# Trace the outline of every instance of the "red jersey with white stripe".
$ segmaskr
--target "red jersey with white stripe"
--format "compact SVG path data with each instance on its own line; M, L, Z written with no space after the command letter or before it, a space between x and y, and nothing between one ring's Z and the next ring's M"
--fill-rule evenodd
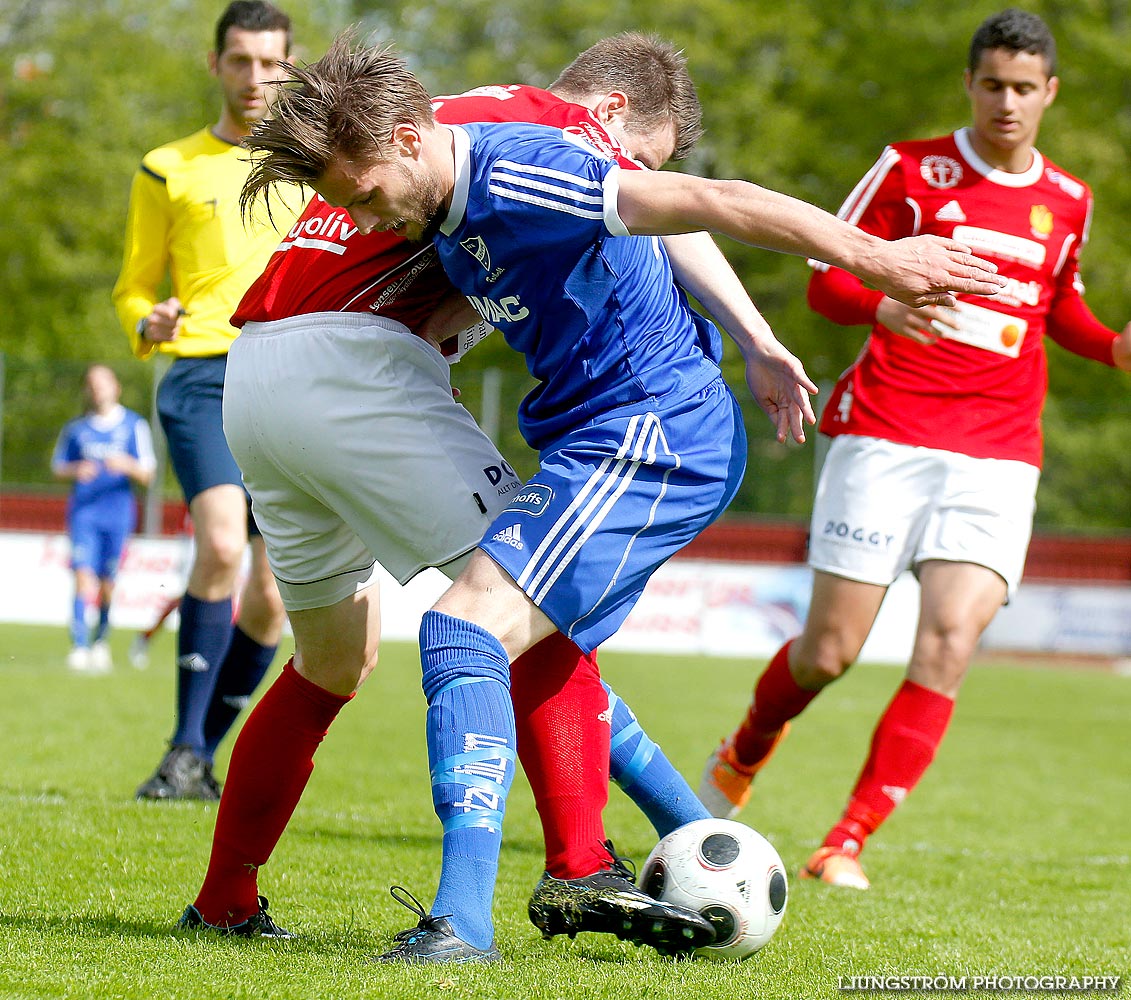
M451 288L431 243L411 244L393 232L359 233L345 209L333 208L315 195L270 259L264 272L246 292L231 321L237 328L250 321L266 322L309 313L333 311L372 312L399 321L416 332ZM608 134L588 109L565 101L544 90L523 86L488 86L461 95L437 97L432 103L439 121L448 125L481 122L526 122L554 127L583 139L630 169L637 166Z
M959 333L926 346L875 323L875 310L883 295L842 270L815 263L809 290L810 305L838 324L872 323L871 334L856 362L841 376L824 411L820 429L828 435L857 434L987 458L1010 459L1041 465L1040 413L1048 384L1044 334L1075 353L1112 364L1111 343L1116 333L1099 323L1084 305L1077 261L1088 232L1093 199L1087 186L1034 152L1031 168L1017 175L992 168L975 153L966 129L946 137L890 145L841 207L840 217L886 240L927 233L954 238L995 263L1009 284L995 297L959 296Z

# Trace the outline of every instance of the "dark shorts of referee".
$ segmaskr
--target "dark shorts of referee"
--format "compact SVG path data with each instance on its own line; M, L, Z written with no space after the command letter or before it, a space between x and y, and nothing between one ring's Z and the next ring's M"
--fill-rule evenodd
M177 358L162 379L157 391L158 415L167 440L170 460L187 504L205 490L215 486L229 484L243 487L241 472L229 448L223 429L222 404L227 355ZM260 534L252 516L248 497L248 535Z

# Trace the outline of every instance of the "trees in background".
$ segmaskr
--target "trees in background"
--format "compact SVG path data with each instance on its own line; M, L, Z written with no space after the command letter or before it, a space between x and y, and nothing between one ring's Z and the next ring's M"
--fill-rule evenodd
M573 55L603 35L630 28L657 31L685 49L704 104L707 134L685 169L708 175L744 177L835 210L887 142L948 131L968 122L968 108L961 82L969 36L979 21L1005 3L948 4L938 0L866 0L774 5L715 0L577 0L565 6L494 0L326 0L290 7L303 57L315 57L333 32L355 21L382 40L394 40L433 93L452 92L489 81L547 84ZM211 29L222 3L191 0L155 5L136 0L26 0L0 23L0 257L0 349L45 397L53 392L49 361L109 359L137 393L148 380L129 356L108 300L117 270L130 175L143 151L215 117L215 90L203 67ZM1089 303L1100 318L1118 329L1131 317L1131 299L1123 279L1131 259L1122 224L1131 212L1131 11L1125 1L1028 3L1050 23L1060 44L1062 93L1045 118L1041 149L1094 187L1097 209L1083 263ZM1047 465L1039 499L1038 524L1076 528L1126 529L1131 472L1123 445L1131 415L1131 386L1125 376L1081 361L1052 346ZM782 341L801 357L815 380L831 383L857 352L867 331L834 327L808 311L803 298L808 273L802 261L727 243L725 249ZM816 435L804 448L776 445L760 412L750 407L751 466L735 510L804 517L809 509ZM455 372L474 410L479 368L499 365L518 394L523 366L502 344L488 342ZM5 415L5 480L46 477L46 456L16 454L26 413ZM517 438L505 439L505 451L519 453Z

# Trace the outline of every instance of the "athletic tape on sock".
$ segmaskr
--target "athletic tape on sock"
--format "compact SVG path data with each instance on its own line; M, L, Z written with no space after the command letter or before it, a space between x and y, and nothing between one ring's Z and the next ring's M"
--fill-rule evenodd
M493 777L458 768L468 768L487 761L495 762L501 759L513 769L516 755L512 748L504 746L490 746L452 755L439 761L430 772L431 785L452 784L481 789L499 797L504 803L508 789ZM480 804L477 808L452 815L441 821L445 833L458 829L478 827L501 831L503 810Z

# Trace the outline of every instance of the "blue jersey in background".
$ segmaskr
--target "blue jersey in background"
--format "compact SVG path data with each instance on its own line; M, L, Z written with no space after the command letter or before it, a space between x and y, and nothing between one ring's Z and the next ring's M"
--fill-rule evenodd
M130 479L127 475L109 471L104 464L109 455L128 455L150 467L155 463L150 431L147 423L139 414L119 405L105 415L90 413L69 422L60 433L52 460L52 465L87 460L99 465L98 475L86 482L74 481L68 503L68 520L80 513L101 525L110 526L129 525L127 531L132 530L135 513L135 503Z

